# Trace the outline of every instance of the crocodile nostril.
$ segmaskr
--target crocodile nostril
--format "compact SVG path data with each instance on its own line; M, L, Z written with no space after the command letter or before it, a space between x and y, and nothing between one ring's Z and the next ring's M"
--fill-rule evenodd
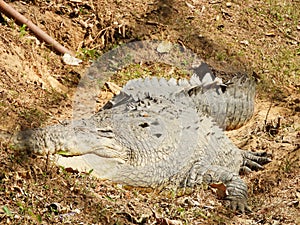
M149 127L149 124L147 123L142 123L138 125L143 128Z

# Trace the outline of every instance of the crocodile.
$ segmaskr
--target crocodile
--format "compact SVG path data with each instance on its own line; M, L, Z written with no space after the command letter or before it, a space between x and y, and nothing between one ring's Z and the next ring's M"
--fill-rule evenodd
M270 162L269 156L264 153L251 152L239 149L232 142L224 133L224 129L231 129L239 127L250 119L253 112L254 87L250 78L241 77L235 78L230 82L225 84L203 65L189 80L184 79L180 80L159 78L154 77L129 81L118 95L93 116L46 127L23 131L18 134L15 140L16 144L33 152L43 154L60 154L59 158L67 160L77 159L79 163L85 163L92 169L95 176L128 185L144 187L155 187L168 185L185 186L193 187L202 183L214 184L221 182L226 186L226 199L230 200L232 209L244 212L248 208L247 199L247 186L240 176L238 172L262 169L264 164ZM60 155L71 156L67 158Z

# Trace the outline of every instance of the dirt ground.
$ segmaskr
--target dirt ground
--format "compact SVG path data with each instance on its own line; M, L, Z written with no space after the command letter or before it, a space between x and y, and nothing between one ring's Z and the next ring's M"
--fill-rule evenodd
M264 170L244 176L249 188L249 204L253 211L245 214L238 214L229 210L227 201L218 199L211 189L205 186L190 190L168 188L160 190L133 188L98 180L88 173L80 173L69 168L60 168L52 163L47 156L32 155L15 150L9 140L0 142L0 224L7 224L212 224L300 224L300 80L300 1L260 1L256 0L238 1L198 1L194 0L184 1L167 0L153 1L130 0L126 1L116 0L76 0L6 1L63 45L76 53L83 63L78 66L64 65L61 55L39 40L24 26L18 25L3 14L0 18L0 132L11 134L19 130L54 124L72 117L72 97L80 80L85 74L94 59L121 44L142 40L166 40L180 45L195 52L226 79L226 74L241 71L246 71L257 79L257 93L255 114L249 123L238 130L228 132L229 137L241 148L254 151L266 151L272 154L272 162L265 166ZM177 77L182 75L181 71L168 65L146 63L119 71L111 81L121 86L128 79L141 76L171 74ZM113 95L104 90L99 98L103 102Z

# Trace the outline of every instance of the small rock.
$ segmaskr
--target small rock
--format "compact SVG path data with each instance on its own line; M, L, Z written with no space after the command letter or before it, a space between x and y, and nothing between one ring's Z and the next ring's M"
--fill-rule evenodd
M18 215L14 215L14 219L20 219L20 216Z
M82 60L76 58L66 53L65 53L62 59L63 59L63 62L68 65L77 66L81 63L82 63Z
M227 2L226 5L229 9L232 5L232 3L231 2Z
M244 40L240 41L240 43L245 45L248 46L249 45L249 41L247 40Z

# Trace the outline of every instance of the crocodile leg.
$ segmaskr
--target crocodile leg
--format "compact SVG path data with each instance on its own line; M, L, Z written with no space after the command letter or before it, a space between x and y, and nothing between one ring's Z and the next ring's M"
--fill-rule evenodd
M267 164L267 163L271 162L271 159L269 157L270 155L265 152L256 152L242 151L243 163L241 167L240 172L244 173L248 173L253 171L251 170L259 170L263 169L263 165Z
M188 176L183 185L190 186L194 186L201 183L214 184L222 182L226 188L226 195L225 199L230 201L230 205L233 210L240 210L243 214L246 210L250 210L247 204L247 186L243 180L241 179L239 175L230 171L226 167L214 165L205 166L200 162L196 162L190 171Z

